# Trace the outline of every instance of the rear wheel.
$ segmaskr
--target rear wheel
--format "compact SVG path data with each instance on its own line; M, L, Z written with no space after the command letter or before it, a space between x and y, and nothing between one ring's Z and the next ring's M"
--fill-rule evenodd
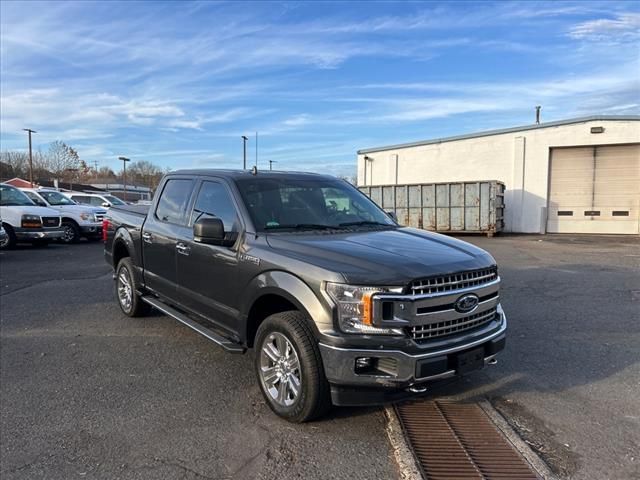
M7 235L4 239L0 240L0 249L4 250L14 248L16 244L16 237L11 226L7 225L6 223L1 226L3 226Z
M80 238L80 230L78 226L75 222L69 221L63 221L62 223L63 235L61 239L62 243L77 243Z
M140 290L140 285L135 275L135 271L132 263L130 257L126 257L119 261L116 271L116 293L121 310L128 316L133 317L143 316L149 312L150 307L147 303L143 302L141 298L136 292Z
M259 327L255 343L256 347L255 367L262 392L269 406L275 413L289 421L298 423L311 420L324 414L331 406L329 386L325 376L318 346L305 315L297 311L288 311L271 315Z

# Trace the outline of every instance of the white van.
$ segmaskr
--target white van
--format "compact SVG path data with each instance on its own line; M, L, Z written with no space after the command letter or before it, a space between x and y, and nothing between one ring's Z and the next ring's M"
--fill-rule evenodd
M82 237L92 240L101 238L102 228L102 221L107 212L104 208L96 208L83 205L79 205L74 201L61 193L53 189L39 188L20 188L36 205L49 207L58 210L62 218L62 226L65 233L61 241L68 243L76 243Z
M61 217L58 211L50 208L37 206L20 190L10 185L0 183L0 216L2 220L2 225L6 232L6 237L0 241L0 249L6 249L14 247L18 242L27 242L37 245L47 245L51 240L60 239L64 234L61 224Z

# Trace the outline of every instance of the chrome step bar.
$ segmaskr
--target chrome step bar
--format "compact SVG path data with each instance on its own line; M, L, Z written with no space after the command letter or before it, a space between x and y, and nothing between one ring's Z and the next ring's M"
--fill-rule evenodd
M141 297L141 300L185 325L208 339L212 341L231 353L245 353L246 349L240 345L224 337L218 333L202 325L191 319L181 312L163 302L155 297L146 295Z

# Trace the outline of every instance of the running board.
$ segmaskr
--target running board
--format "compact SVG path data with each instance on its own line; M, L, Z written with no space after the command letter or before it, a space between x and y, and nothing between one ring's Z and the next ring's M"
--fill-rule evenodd
M218 333L196 322L188 317L184 314L168 305L156 298L151 296L142 296L141 300L192 329L220 346L231 353L245 353L246 349L240 345L229 340Z

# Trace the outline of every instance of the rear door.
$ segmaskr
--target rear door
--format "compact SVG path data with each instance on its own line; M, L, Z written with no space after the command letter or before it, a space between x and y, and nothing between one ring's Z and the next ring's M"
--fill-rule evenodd
M179 301L191 310L232 331L238 330L235 323L238 313L238 249L234 247L221 246L198 243L193 240L193 223L198 219L204 217L216 217L222 219L225 229L225 233L229 235L233 232L238 235L242 229L237 207L230 189L224 182L213 179L207 179L202 181L198 187L196 196L188 223L188 228L180 229L181 235L178 239L177 261Z
M178 232L188 224L187 210L190 204L195 182L193 179L176 177L167 179L164 185L158 201L148 215L143 227L142 236L144 272L145 283L148 288L161 295L175 301L177 290L177 278L176 249Z

